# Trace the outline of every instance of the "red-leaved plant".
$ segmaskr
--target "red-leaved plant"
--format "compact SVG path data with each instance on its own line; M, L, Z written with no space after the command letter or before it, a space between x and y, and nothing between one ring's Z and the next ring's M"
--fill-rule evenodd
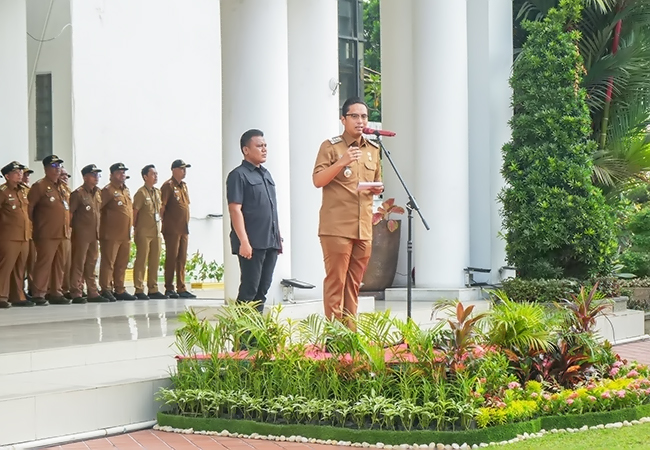
M379 224L382 220L386 220L388 229L390 232L394 232L399 226L399 222L395 220L389 218L390 214L404 214L405 211L403 207L395 205L395 198L390 198L383 202L382 205L378 208L377 212L373 214L373 218L372 222L374 226L375 225Z

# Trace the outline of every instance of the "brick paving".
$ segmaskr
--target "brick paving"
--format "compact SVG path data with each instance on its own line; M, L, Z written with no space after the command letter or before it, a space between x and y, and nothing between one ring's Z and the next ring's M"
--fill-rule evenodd
M151 430L145 430L136 432L58 446L49 448L64 450L110 449L127 450L145 449L156 450L164 450L168 449L181 450L213 449L218 450L251 450L255 449L264 450L278 450L282 449L293 450L333 450L333 446L310 444L243 439L216 436L188 435ZM614 346L615 351L624 359L633 360L650 365L650 339Z
M165 450L169 449L180 450L195 450L200 449L213 450L279 450L283 449L292 450L333 450L333 448L345 448L326 445L295 443L233 438L216 436L192 435L179 434L153 430L144 430L132 433L51 447L49 449L72 450L85 450L89 449L104 450L112 449L125 450L140 450L144 449L155 450Z
M624 344L614 346L614 350L624 359L631 361L635 360L641 363L650 365L650 339L645 339L645 340Z

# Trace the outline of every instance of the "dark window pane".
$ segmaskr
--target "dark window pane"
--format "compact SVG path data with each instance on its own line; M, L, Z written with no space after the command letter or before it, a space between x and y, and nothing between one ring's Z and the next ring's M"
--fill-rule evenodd
M350 37L356 37L356 16L355 12L357 0L339 0L338 5L339 8L338 13L339 24L338 29L339 36Z
M37 160L42 160L47 156L53 154L52 111L52 78L51 74L37 74L35 82L36 126L36 156Z

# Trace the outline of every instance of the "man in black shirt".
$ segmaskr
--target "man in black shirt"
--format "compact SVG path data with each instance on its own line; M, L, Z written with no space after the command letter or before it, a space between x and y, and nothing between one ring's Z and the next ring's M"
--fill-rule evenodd
M266 162L267 147L262 130L251 129L245 132L240 138L240 147L244 157L243 163L229 173L226 184L228 205L231 221L231 238L232 253L238 255L241 277L237 301L242 302L257 302L257 309L262 313L278 255L282 249L278 220L275 184L268 170L260 164Z

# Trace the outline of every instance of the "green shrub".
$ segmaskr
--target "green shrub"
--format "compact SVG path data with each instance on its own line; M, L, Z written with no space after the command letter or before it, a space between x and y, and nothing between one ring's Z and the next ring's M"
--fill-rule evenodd
M626 229L631 233L630 240L630 247L621 254L619 261L624 266L624 271L633 273L640 277L646 277L650 276L650 206L645 206L639 211L631 215Z
M578 280L562 279L528 279L514 278L503 282L502 289L512 301L519 302L536 302L551 303L567 297L571 294L578 294L580 287Z
M562 299L568 298L573 294L579 294L581 285L585 287L585 290L590 291L594 284L598 281L598 290L603 296L608 298L620 296L623 284L631 280L623 281L614 277L599 277L584 281L580 281L575 279L525 279L519 278L509 279L503 282L502 289L506 294L510 300L517 302L536 302L549 303L556 302Z
M529 36L514 66L511 81L513 96L512 141L503 147L504 162L502 172L508 185L500 194L503 210L507 257L510 264L516 266L522 278L552 278L573 277L581 279L609 272L616 247L612 210L605 204L602 192L593 186L591 179L592 156L597 144L589 140L591 120L581 85L584 68L577 44L579 33L567 30L580 18L581 0L561 0L559 10L552 9L542 21L524 23Z

